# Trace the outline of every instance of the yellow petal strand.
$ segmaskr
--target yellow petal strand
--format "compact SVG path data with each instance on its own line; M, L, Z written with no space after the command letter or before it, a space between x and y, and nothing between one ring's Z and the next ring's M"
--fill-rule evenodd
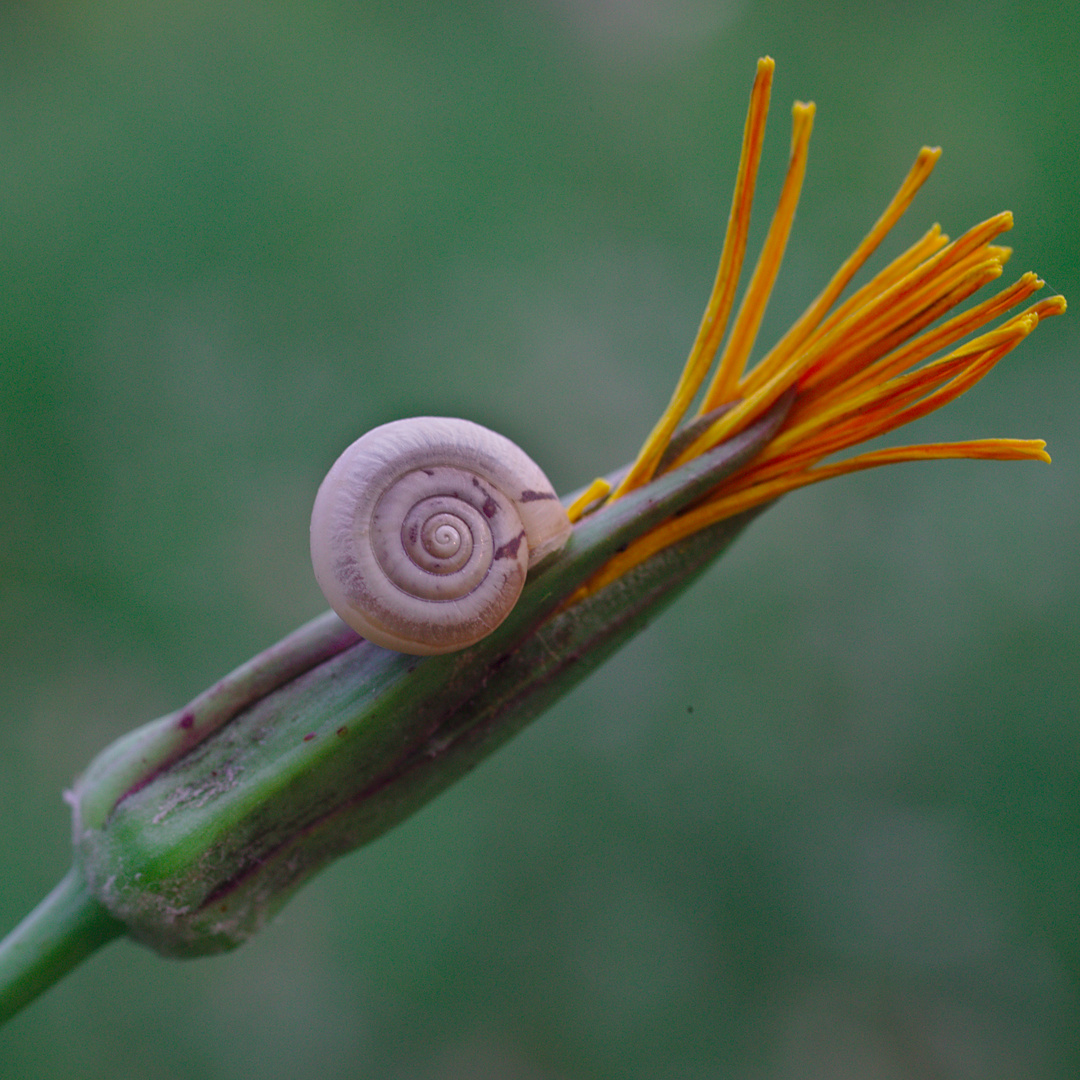
M912 461L951 459L1036 460L1051 463L1043 440L985 439L960 442L930 443L872 451L832 464L787 472L780 476L736 491L705 504L697 510L703 520L712 516L705 511L710 510L718 521L805 486L869 468Z
M596 478L567 508L567 515L572 523L578 522L587 509L595 503L607 496L611 490L611 485L605 478Z
M741 501L731 501L740 491L780 481L831 455L910 423L942 407L961 395L982 378L1043 319L1064 313L1067 307L1063 297L1055 296L1039 302L1001 326L944 358L902 379L896 379L880 388L876 405L870 405L872 394L859 397L864 409L842 422L824 428L785 453L777 453L775 442L749 467L727 481L719 491L716 505L728 505L732 514L746 508ZM934 382L951 375L951 379L931 393L923 396ZM964 366L956 374L955 361L964 360ZM929 371L921 385L915 377Z
M965 458L1007 460L1038 460L1050 463L1044 440L986 439L952 443L935 443L871 451L843 461L811 469L785 473L780 477L736 491L711 501L685 516L699 515L698 523L686 534L774 499L789 492L808 485L869 468L910 461ZM623 555L630 555L632 544Z
M785 474L778 478L743 489L703 504L667 522L635 541L608 563L570 598L568 605L576 602L607 585L663 549L713 524L770 501L799 488L850 473L881 466L906 462L952 459L1037 460L1050 463L1044 440L985 439L960 442L927 444L872 451L832 465Z
M832 465L813 470L815 480L842 475L882 465L917 461L955 459L990 460L1038 460L1051 464L1050 455L1045 451L1046 441L1040 439L1030 440L992 438L988 439L922 444L871 451Z
M835 404L822 423L804 427L798 438L772 442L752 464L720 488L720 496L742 486L753 485L803 469L831 455L905 425L951 402L981 379L1038 324L1039 319L1063 312L1064 298L1056 297L1040 302L1021 315L940 360L876 388L869 388L848 402Z
M787 363L791 356L803 346L855 275L910 205L918 191L929 176L941 155L941 148L923 147L910 171L886 209L857 248L843 264L823 291L791 328L749 375L750 384L740 391L745 396L757 389ZM936 226L919 244L935 243L940 234Z
M1010 253L1009 249L991 246L989 241L1012 226L1012 214L1003 212L976 226L917 267L906 277L862 307L848 319L833 328L827 337L844 343L843 353L818 347L813 362L803 368L800 389L808 389L842 362L841 357L853 351L852 341L864 342L886 335L893 329L902 325L922 308L931 304L958 284L968 270L984 262L1004 263Z
M1038 302L1006 322L1002 327L1022 321L1032 314L1036 315L1040 320L1065 313L1067 309L1067 303L1065 297L1060 295L1054 295Z
M778 274L795 215L805 174L815 106L798 102L793 106L793 132L788 170L771 226L727 343L699 411L702 415L726 402L734 395L757 336L770 294Z
M1043 284L1034 274L1026 274L1011 288L897 349L855 376L823 393L801 393L789 416L785 429L772 444L781 449L794 443L808 431L836 421L838 411L849 411L850 402L861 402L892 385L891 379L922 362L934 353L946 347L1023 300ZM973 340L935 363L945 364L958 357L969 356L995 340L984 336ZM931 365L922 370L934 371ZM942 304L954 295L948 294Z
M848 354L852 347L849 342L864 342L876 335L885 335L904 322L925 303L932 303L939 290L946 291L955 283L955 275L963 272L967 260L987 245L989 240L1012 225L1011 213L1004 212L977 226L923 263L903 279L798 355L761 387L721 417L686 448L675 461L676 466L694 458L754 421L766 411L807 372L828 362L831 357ZM991 258L1001 258L995 251Z
M985 247L928 280L895 289L872 311L869 305L861 317L838 329L828 348L819 350L817 361L804 372L799 381L800 396L843 383L919 331L948 309L950 297L957 301L1001 276L1002 267L998 257L987 255Z
M869 386L851 397L838 400L774 439L754 464L759 468L793 450L802 456L811 451L819 458L880 435L933 411L968 389L1037 325L1038 315L1032 311L960 347L945 357L879 385ZM789 456L782 467L791 468L793 464Z
M1015 283L988 300L956 316L930 331L915 338L902 347L891 351L841 384L838 380L827 382L801 395L798 404L800 412L819 407L841 395L846 396L871 384L878 384L926 359L934 353L949 346L1023 301L1046 284L1033 273L1027 272ZM926 325L961 302L989 280L978 268L967 275L957 288L943 297L920 316L919 322ZM904 333L902 327L895 335Z
M925 328L983 287L998 279L1004 271L999 260L992 257L960 266L936 283L939 288L916 297L909 297L906 304L897 308L895 325L865 330L831 357L827 372L822 375L820 367L816 380L805 375L800 384L799 401L800 413L815 409L820 401L847 391L852 384L864 382L866 371L874 371L878 382L913 365L953 341L959 340L967 331L956 333L950 338L941 334L939 327L931 334L917 336Z
M807 350L877 298L886 293L949 243L949 239L936 224L926 235L851 296L821 323L807 338L802 347ZM770 353L743 381L740 387L740 396L748 396L767 381L766 373L771 357Z
M726 235L712 292L696 338L670 403L644 444L630 470L618 486L612 498L617 498L649 480L672 433L689 407L706 377L727 324L744 257L755 184L763 143L774 65L772 58L766 57L759 60L744 132L743 145Z

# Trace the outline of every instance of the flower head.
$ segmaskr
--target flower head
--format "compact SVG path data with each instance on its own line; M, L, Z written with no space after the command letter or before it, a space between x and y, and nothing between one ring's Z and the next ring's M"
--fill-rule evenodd
M780 403L791 401L773 436L749 462L727 477L689 510L665 521L620 552L575 595L579 599L609 583L656 552L708 526L818 481L879 465L937 458L1049 459L1044 441L995 438L879 449L825 464L825 459L924 416L966 392L1045 318L1066 311L1065 299L1058 295L1038 302L989 331L984 328L1045 285L1030 271L993 297L942 322L937 321L1001 274L1011 252L993 241L1012 225L1011 213L999 213L951 242L937 225L841 304L838 298L906 209L940 157L941 149L924 147L886 210L810 307L752 369L746 369L791 229L803 179L815 109L814 104L795 103L790 163L772 224L722 352L719 347L725 335L745 253L755 183L763 142L774 64L768 56L759 61L748 112L732 207L715 283L701 325L669 405L614 491L606 480L596 481L570 508L576 519L643 486L660 472L687 463L748 428ZM679 426L700 394L695 418L679 432Z

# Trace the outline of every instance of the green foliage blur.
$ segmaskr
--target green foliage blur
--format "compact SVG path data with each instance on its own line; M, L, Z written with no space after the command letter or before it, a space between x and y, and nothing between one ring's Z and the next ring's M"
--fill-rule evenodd
M923 143L944 145L944 160L875 266L938 219L951 236L1002 208L1016 213L1009 281L1030 267L1079 302L1080 14L1068 4L1053 18L1021 3L780 3L775 0L513 0L506 3L37 3L0 7L0 925L9 928L61 877L70 857L62 790L108 740L176 706L325 606L309 571L306 522L317 482L344 445L375 423L408 414L466 415L514 437L566 492L629 459L668 398L715 273L755 58L769 52L779 64L751 249L762 241L785 164L793 99L819 104L808 177L790 250L760 338L767 345L807 304L879 213ZM11 1078L541 1080L589 1078L1059 1078L1080 1072L1080 579L1080 332L1070 316L1046 323L972 394L902 438L1046 437L1054 466L956 462L864 474L792 495L765 515L700 584L613 662L468 779L391 835L328 870L255 942L226 958L170 964L125 941L109 947L15 1020L0 1037L0 1075Z

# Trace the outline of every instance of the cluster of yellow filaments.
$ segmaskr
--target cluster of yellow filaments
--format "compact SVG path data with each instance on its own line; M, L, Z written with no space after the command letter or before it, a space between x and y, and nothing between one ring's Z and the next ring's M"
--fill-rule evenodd
M697 409L698 417L716 411L717 418L662 468L678 467L745 429L790 392L794 401L777 433L753 460L722 482L703 502L657 527L616 556L580 592L594 592L660 550L716 522L772 500L796 488L850 472L898 462L948 458L1049 459L1042 440L987 439L876 450L825 465L826 458L927 415L968 390L1045 317L1065 312L1064 297L1051 296L960 345L961 340L1024 301L1045 284L1032 272L988 300L939 324L938 319L1000 275L1011 251L992 242L1013 224L1009 212L998 214L951 242L936 226L832 311L848 284L910 204L940 156L940 149L923 148L901 187L871 231L797 322L748 373L746 367L790 232L806 165L815 106L796 102L790 160L779 203L759 259L720 358L713 364L724 336L744 258L755 181L762 149L774 63L767 57L758 62L729 222L714 287L693 347L669 405L614 492L604 480L595 481L569 509L572 520L651 481L677 429L713 371Z

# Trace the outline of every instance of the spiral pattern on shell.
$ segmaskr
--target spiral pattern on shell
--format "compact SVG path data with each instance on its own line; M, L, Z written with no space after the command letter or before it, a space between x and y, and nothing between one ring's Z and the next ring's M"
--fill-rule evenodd
M311 549L316 578L331 606L345 622L374 643L412 654L432 654L460 650L488 635L509 613L521 592L529 566L565 544L571 529L566 513L542 471L521 449L501 435L466 420L425 417L391 422L366 433L343 453L320 486L312 513Z

